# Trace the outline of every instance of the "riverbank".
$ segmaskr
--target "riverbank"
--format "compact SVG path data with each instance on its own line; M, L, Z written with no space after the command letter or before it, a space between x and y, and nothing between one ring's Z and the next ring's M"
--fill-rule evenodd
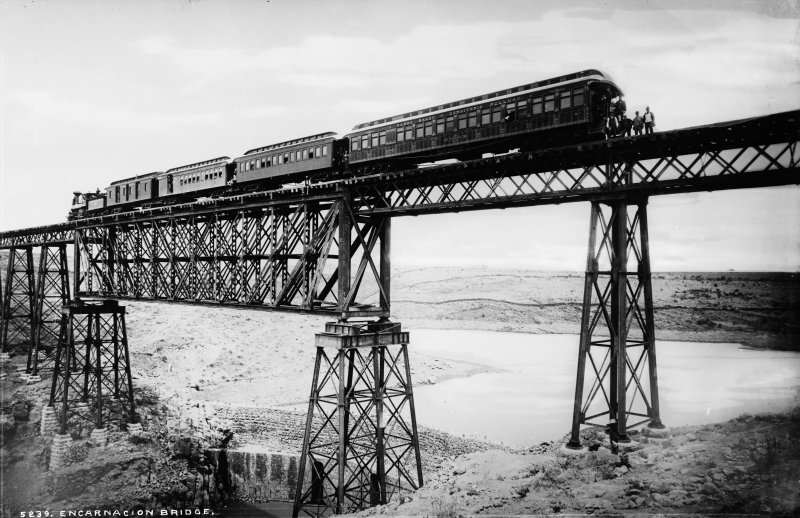
M393 276L393 317L410 328L441 329L474 329L541 334L579 334L584 274L579 272L554 272L444 267L399 269ZM800 277L797 273L743 272L669 272L652 274L654 314L656 334L658 340L737 343L758 348L800 350Z

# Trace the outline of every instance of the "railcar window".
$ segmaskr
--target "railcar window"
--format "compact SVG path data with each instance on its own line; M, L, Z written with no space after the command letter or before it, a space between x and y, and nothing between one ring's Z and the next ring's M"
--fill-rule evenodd
M309 158L308 153L309 150L308 149L304 149L303 152L303 160L307 160Z
M407 126L405 129L405 139L408 140L412 140L413 138L413 127L411 126Z
M573 90L573 105L576 106L582 106L584 103L584 93L583 89L575 89L577 90Z
M434 121L430 120L425 122L425 131L424 129L425 136L429 136L433 135L433 122Z
M371 136L371 145L373 148L378 146L379 144L379 138L378 133L373 133L369 136Z
M262 168L266 167L266 160L267 159L263 158L261 160L261 166Z
M422 138L424 135L424 127L423 123L418 123L416 124L416 128L415 137L418 138Z
M481 125L486 125L490 124L491 120L491 110L488 108L484 108L481 112Z
M398 127L396 133L396 138L397 142L401 142L404 141L404 128L400 127Z
M527 116L527 100L523 99L518 102L518 109L517 107L518 115L519 117L523 117Z
M381 131L379 134L379 145L385 145L386 143L386 131Z
M545 96L544 101L544 110L545 112L549 112L554 111L555 107L555 98L554 94L550 94Z
M366 134L361 136L361 145L362 149L367 149L370 147L369 144L369 136L370 135Z
M351 147L353 151L359 150L360 146L360 140L359 142L358 138L353 138L352 142L351 143Z
M285 153L283 156L283 163L289 163L289 157L288 153Z
M469 113L468 118L468 125L469 127L473 127L477 126L477 113L478 112L474 111Z
M458 117L458 129L465 129L467 126L467 121L466 114L460 114Z
M532 112L534 115L539 114L541 114L543 110L542 98L538 97L540 98L535 98L533 99L532 108Z
M322 147L322 157L327 156L328 152L328 146L326 145Z
M502 108L500 105L496 105L492 107L492 121L493 123L500 122L502 118Z
M560 95L560 109L564 109L572 107L571 106L571 101L570 92L561 92Z
M445 123L443 118L441 118L436 120L436 132L437 134L441 134L445 132Z
M455 117L451 115L446 117L446 131L448 132L452 132L455 128Z

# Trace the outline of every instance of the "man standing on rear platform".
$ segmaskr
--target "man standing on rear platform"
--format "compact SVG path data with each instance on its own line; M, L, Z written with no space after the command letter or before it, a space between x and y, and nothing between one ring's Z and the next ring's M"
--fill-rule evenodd
M655 120L654 114L650 110L649 106L647 106L643 116L645 128L645 134L651 134L654 132Z

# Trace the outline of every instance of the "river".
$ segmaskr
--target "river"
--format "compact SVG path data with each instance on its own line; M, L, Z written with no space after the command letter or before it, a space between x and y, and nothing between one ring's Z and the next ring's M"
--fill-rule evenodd
M418 423L460 435L479 438L514 446L527 446L561 438L571 427L579 337L575 335L538 335L484 331L422 330L416 329L411 331L410 360L413 366L415 353L483 364L502 371L443 381L433 385L417 386L414 391ZM800 353L746 348L736 344L657 341L659 387L662 421L668 426L693 425L724 421L745 413L785 411L800 405Z

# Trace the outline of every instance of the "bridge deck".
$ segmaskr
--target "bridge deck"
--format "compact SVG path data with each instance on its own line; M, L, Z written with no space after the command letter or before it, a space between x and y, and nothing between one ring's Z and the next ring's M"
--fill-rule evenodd
M72 242L75 230L132 222L163 220L269 208L289 207L316 202L328 206L346 190L352 190L355 210L360 214L383 214L392 216L593 200L621 196L649 196L685 192L795 184L800 183L798 148L800 137L800 110L777 114L658 133L508 155L438 166L312 184L305 188L281 189L184 204L149 208L40 227L0 232L0 248L7 248Z

